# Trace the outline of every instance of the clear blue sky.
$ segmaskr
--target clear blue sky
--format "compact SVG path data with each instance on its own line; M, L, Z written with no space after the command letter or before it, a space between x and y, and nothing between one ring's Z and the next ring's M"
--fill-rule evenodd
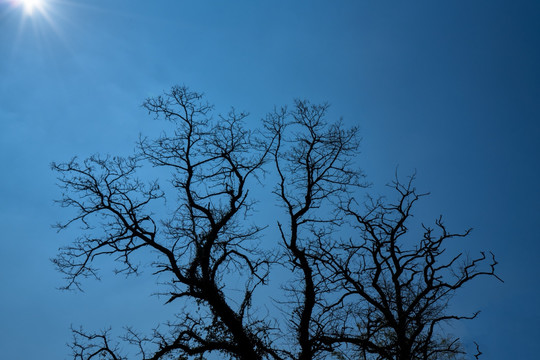
M225 1L49 0L43 13L36 8L31 16L8 0L0 0L0 229L0 349L5 360L67 359L70 324L97 329L109 326L135 325L148 328L167 314L149 294L154 290L151 280L106 276L103 282L88 282L85 293L68 293L55 290L63 282L49 260L74 232L58 234L49 226L67 215L52 202L59 195L49 163L97 153L129 154L139 133L155 133L161 124L151 120L139 106L146 97L156 95L178 83L203 91L224 112L232 105L250 112L254 122L273 108L298 97L331 103L333 117L343 116L345 123L359 126L363 138L360 162L375 190L392 178L396 165L404 175L416 169L419 189L432 192L421 213L431 219L445 213L448 225L457 230L475 227L469 242L461 244L473 253L481 249L492 250L500 262L499 273L505 284L487 280L477 282L456 299L455 306L464 311L483 310L478 320L455 327L466 343L477 339L487 360L537 359L540 316L539 252L540 191L540 1L526 1Z

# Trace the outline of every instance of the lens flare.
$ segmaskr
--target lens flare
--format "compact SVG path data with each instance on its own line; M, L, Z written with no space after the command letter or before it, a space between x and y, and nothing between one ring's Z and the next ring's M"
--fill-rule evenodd
M42 12L43 12L45 4L45 0L16 0L11 2L15 5L23 8L25 14L30 15L34 14L35 10Z
M43 1L41 0L23 0L23 3L24 9L26 13L31 14L33 13L35 9L41 9L43 6Z

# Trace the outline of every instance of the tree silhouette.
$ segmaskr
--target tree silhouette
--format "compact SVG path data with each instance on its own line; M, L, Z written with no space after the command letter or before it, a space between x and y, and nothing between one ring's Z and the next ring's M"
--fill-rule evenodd
M143 253L152 260L147 264L165 285L166 303L179 309L176 318L147 335L129 328L122 339L112 340L109 330L95 333L73 328L74 340L71 346L74 359L128 359L118 341L132 345L139 359L350 359L452 359L464 353L457 337L448 336L440 325L444 322L477 317L447 314L450 297L466 283L482 275L496 277L494 256L465 259L461 253L449 258L445 256L445 241L470 234L449 233L439 217L435 224L439 233L425 225L421 239L415 241L407 226L414 203L420 198L409 181L405 186L396 179L393 185L399 196L396 204L371 199L363 210L354 200L365 186L354 162L358 152L357 130L326 121L328 105L313 105L306 101L296 101L291 110L277 109L268 115L257 131L249 130L242 123L248 114L232 111L213 120L213 109L200 94L183 87L174 87L167 94L145 100L144 107L156 117L172 122L176 129L155 139L140 137L135 155L128 158L98 156L51 165L58 174L63 193L59 205L76 210L75 216L57 226L61 230L75 223L82 224L82 236L61 250L53 262L66 279L65 289L80 288L82 278L98 276L95 259L109 255L118 265L117 272L137 274L140 266L135 254ZM254 225L253 214L263 182L270 182L277 201L282 207L284 215L266 224ZM156 181L145 182L137 178L138 169L146 163L169 171L171 193ZM164 216L157 216L155 210L166 200L177 204ZM281 311L270 313L262 311L258 301L273 302ZM282 296L269 296L269 281L281 283ZM279 240L262 231L275 224ZM290 277L285 280L282 269L288 269Z
M464 354L458 338L446 335L441 330L444 323L454 320L474 319L478 312L468 316L449 314L447 310L452 295L466 283L480 276L491 276L501 280L495 273L496 260L491 252L489 257L483 252L476 258L466 260L461 252L447 257L445 244L452 239L467 237L472 229L459 233L449 233L440 216L432 227L422 224L422 232L412 232L409 227L414 205L424 194L418 194L413 186L413 176L404 184L397 179L390 185L397 194L397 200L393 202L370 198L362 212L354 209L354 202L351 198L342 209L353 221L356 236L345 242L340 242L331 247L320 241L319 251L331 284L336 284L330 290L341 295L336 303L341 306L343 323L332 333L326 334L325 341L329 344L350 344L364 359L452 359ZM476 356L480 355L478 348Z

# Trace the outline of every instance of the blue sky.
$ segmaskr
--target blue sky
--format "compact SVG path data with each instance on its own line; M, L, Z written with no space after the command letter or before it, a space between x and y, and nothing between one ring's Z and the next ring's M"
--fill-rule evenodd
M226 1L49 0L43 13L37 10L30 16L7 0L0 0L0 160L2 164L0 214L2 232L0 258L0 346L3 358L15 360L68 358L69 325L95 327L131 325L149 328L168 314L150 294L154 290L151 280L106 276L102 282L87 282L86 293L68 293L55 290L63 282L49 260L76 232L57 233L49 226L67 215L52 202L59 195L49 163L98 153L129 154L139 133L157 133L161 124L150 119L140 105L146 97L159 94L174 84L184 84L206 93L210 101L225 112L231 105L249 111L254 122L273 108L300 98L331 103L331 115L359 128L363 141L359 162L376 192L391 179L397 166L403 175L417 170L418 187L433 194L423 203L420 214L429 220L445 213L448 225L458 230L474 226L472 237L460 246L472 252L491 249L500 261L499 272L505 284L485 279L467 287L454 306L465 311L483 310L477 321L462 324L454 329L466 341L478 340L487 359L534 359L537 352L540 293L538 265L540 210L540 2L536 1L277 1Z

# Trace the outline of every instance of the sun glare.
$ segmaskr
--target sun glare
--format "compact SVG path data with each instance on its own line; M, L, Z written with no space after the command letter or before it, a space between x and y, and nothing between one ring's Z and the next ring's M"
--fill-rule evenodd
M33 14L34 10L39 10L43 8L43 0L24 0L22 1L24 8L25 12L28 14Z
M19 18L18 25L15 38L13 43L15 48L18 48L19 38L21 42L24 34L31 32L33 36L39 38L39 46L43 46L54 36L63 39L63 33L60 27L60 22L63 18L62 8L57 5L69 3L70 0L0 0L0 5L7 3L7 7L1 5L0 9L5 10L5 14Z
M15 0L14 4L23 8L24 13L28 15L33 15L36 11L43 12L44 10L46 0Z

